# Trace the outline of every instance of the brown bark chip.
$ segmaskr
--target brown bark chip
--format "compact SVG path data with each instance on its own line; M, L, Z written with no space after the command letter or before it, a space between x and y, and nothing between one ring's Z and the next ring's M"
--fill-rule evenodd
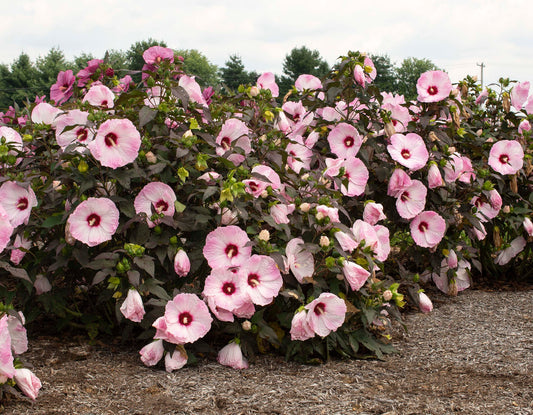
M44 384L36 403L14 398L6 402L4 414L85 414L261 414L265 415L282 414L385 414L389 415L448 414L533 414L533 291L503 292L467 291L454 298L437 301L434 311L429 314L407 314L406 319L408 333L397 331L395 345L400 353L388 356L385 361L333 361L321 366L307 366L285 362L281 357L263 356L255 359L248 370L237 371L209 361L171 373L145 367L140 360L138 353L111 346L92 346L69 343L53 338L30 339L30 351L24 356Z

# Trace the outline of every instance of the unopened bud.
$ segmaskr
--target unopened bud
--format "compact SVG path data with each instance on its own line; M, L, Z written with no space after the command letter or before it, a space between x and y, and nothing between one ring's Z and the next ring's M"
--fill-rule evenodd
M435 133L436 132L431 131L428 136L429 140L433 142L437 141L441 141L439 139Z
M245 320L241 325L243 330L247 331L251 330L252 326L252 324L249 320Z
M252 86L249 93L251 97L257 97L255 96L259 95L260 90L259 89L257 86Z
M330 245L330 240L326 235L325 237L324 235L320 237L320 241L319 243L321 247L326 247Z
M318 211L320 212L317 212L315 216L318 221L322 220L322 218L323 220L325 216L322 212Z
M510 212L510 207L509 205L505 205L503 208L503 212L507 214L511 213Z
M389 138L396 133L394 126L392 122L389 122L385 124L384 129L385 133L387 136Z
M270 234L268 230L264 229L262 230L261 230L258 236L258 239L264 241L269 241L270 237Z
M309 212L310 208L310 204L306 202L305 202L300 205L300 210L305 213Z
M194 135L191 130L187 130L182 136L182 138L189 138L193 136Z
M383 299L386 301L390 301L392 299L393 295L391 291L392 290L387 290L383 292Z
M149 163L153 164L157 162L157 158L153 152L149 151L144 155Z

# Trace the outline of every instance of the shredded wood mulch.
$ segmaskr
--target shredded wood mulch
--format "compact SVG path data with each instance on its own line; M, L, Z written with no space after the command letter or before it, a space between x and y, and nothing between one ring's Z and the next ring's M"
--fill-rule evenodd
M42 381L43 386L36 403L17 397L6 400L3 414L123 414L134 415L157 414L362 414L404 415L425 414L509 414L524 415L533 413L533 290L508 292L467 291L454 298L432 296L436 307L430 315L412 313L405 316L408 332L395 331L397 354L387 356L385 360L333 361L320 366L307 366L285 362L281 357L263 356L256 358L247 370L237 371L208 360L169 374L162 369L145 368L136 351L130 351L113 344L92 346L73 340L42 337L30 340L30 350L25 357Z

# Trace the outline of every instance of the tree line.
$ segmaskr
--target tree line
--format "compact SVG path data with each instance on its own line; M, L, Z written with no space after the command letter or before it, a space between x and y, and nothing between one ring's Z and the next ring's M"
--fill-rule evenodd
M57 48L52 48L46 56L37 58L34 63L24 51L9 65L0 63L0 110L5 110L14 104L23 105L26 100L32 101L37 96L49 96L50 86L56 82L58 72L71 69L75 74L85 67L88 61L95 58L92 54L82 53L71 60L67 60L63 52ZM204 54L195 49L175 50L182 57L185 72L194 75L202 87L211 86L218 88L222 93L234 91L242 84L255 83L260 74L254 70L247 70L240 56L236 54L230 55L224 66L220 67L210 62ZM409 100L416 98L416 81L422 72L438 69L429 59L405 58L398 67L387 55L369 54L377 69L377 76L374 82L383 91L402 94ZM276 80L280 88L280 96L284 97L300 74L311 74L321 78L331 70L331 66L318 52L303 46L294 48L284 57L282 74L276 74ZM168 46L164 41L150 39L133 43L128 50L111 50L106 53L105 59L114 68L122 68L117 72L118 76L141 70L144 64L142 54L148 48L155 45ZM140 75L133 74L134 80L140 80Z

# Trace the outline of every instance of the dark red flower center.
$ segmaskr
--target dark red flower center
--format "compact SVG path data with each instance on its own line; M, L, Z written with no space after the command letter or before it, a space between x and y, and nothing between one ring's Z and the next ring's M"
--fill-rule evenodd
M114 133L111 132L106 135L104 141L107 147L115 147L118 143L118 136Z
M258 275L254 273L248 275L248 284L253 288L257 287L259 284L259 275Z
M182 312L181 314L180 312L178 319L180 324L185 326L189 326L193 321L193 316L188 312Z
M432 85L433 86L428 87L427 91L429 95L436 95L438 92L438 88L436 86Z
M259 189L259 185L257 183L253 182L249 182L248 184L250 188L252 191L253 192L257 191Z
M101 220L100 216L94 213L93 213L87 217L87 222L89 226L94 227L99 226Z
M351 148L354 144L354 140L353 137L347 136L344 140L344 145L349 148L350 146Z
M28 199L25 197L23 197L19 199L16 207L20 210L22 211L26 209L28 209L27 208L29 204Z
M320 302L314 308L314 310L313 310L316 315L319 316L325 313L326 307L326 306L324 303Z
M102 108L103 107L107 107L108 106L108 102L107 100L103 100L101 103Z
M236 291L236 287L234 283L232 282L225 282L222 287L222 292L227 295L231 295L235 293Z
M157 213L161 213L167 211L169 207L168 203L167 202L163 200L156 201L155 208L157 212Z
M86 140L88 136L88 132L87 130L83 128L79 128L76 132L77 141L82 142Z
M429 228L428 222L422 221L418 226L419 231L423 233Z
M404 202L408 201L410 198L409 192L406 191L402 193L400 197L401 201Z
M401 152L401 156L405 159L409 159L411 156L410 151L407 149L402 149Z
M506 154L501 154L499 158L500 163L505 164L507 164L509 161L509 156Z
M238 255L239 251L238 247L236 245L232 244L228 244L226 248L225 249L225 253L227 257L231 259L237 255Z
M392 123L394 127L395 126L398 124L398 121L394 119L392 119Z
M162 59L162 58L161 56L157 56L155 59L155 63L159 63L157 64L161 63Z
M228 137L223 137L221 141L221 145L226 152L230 147L231 141L232 140Z

